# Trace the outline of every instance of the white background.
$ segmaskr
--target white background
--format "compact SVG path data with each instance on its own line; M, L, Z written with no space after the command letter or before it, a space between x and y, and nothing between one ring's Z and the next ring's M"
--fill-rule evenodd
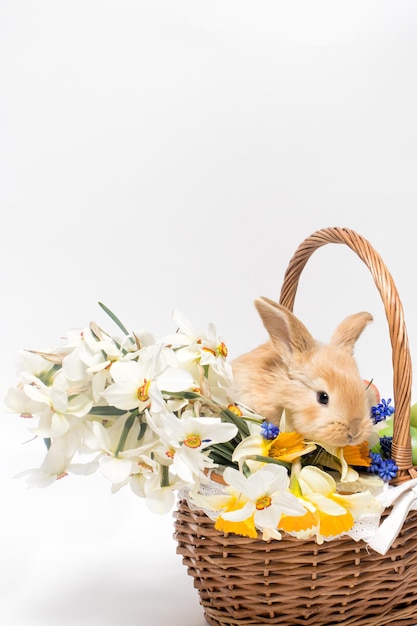
M132 330L145 327L160 335L172 331L171 311L178 308L202 329L212 320L228 345L231 358L263 341L266 336L252 305L258 295L278 299L284 271L298 244L315 230L333 225L351 227L369 240L384 259L396 282L404 308L412 356L417 354L416 238L414 221L417 203L417 4L412 1L282 1L42 0L2 0L0 4L1 210L0 220L1 318L0 357L2 394L15 381L15 356L21 348L41 349L57 343L67 328L84 326L92 319L112 330L96 301L106 302ZM172 516L155 517L129 490L111 496L109 484L100 476L67 478L44 490L29 490L14 474L40 464L44 451L41 442L27 443L26 423L2 410L0 444L0 622L6 626L201 626L205 623L197 594L174 548ZM385 398L393 395L390 346L382 303L365 266L345 246L327 246L314 254L303 274L294 310L315 335L324 341L343 316L368 309L376 318L357 343L357 356L364 378L373 377Z

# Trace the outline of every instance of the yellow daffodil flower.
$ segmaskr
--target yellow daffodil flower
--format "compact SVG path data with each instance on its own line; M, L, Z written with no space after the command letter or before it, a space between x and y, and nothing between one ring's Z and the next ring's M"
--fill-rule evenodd
M322 543L325 538L333 538L349 531L352 527L356 518L363 514L376 514L380 512L380 505L369 491L360 493L344 494L337 493L335 480L327 473L315 466L307 466L301 469L298 468L292 478L292 490L298 497L307 510L305 516L293 518L282 515L277 528L284 530L302 538L306 538L316 536L317 543Z
M313 443L308 443L304 441L303 436L296 432L280 432L276 438L269 440L260 435L253 435L244 439L236 448L233 455L233 461L239 463L251 459L262 463L261 457L273 459L286 463L291 463L296 459L314 450L317 446Z

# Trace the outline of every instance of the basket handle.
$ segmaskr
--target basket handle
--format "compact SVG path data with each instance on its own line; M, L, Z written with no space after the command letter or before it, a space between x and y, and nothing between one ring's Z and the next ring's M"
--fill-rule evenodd
M311 255L315 250L328 243L343 243L352 249L366 265L370 271L382 298L388 323L392 350L394 404L395 408L393 433L392 456L399 469L397 477L393 482L402 482L411 477L417 477L417 467L413 467L409 417L410 413L412 376L411 360L402 305L392 277L380 256L366 239L348 228L333 227L318 230L304 240L299 246L291 259L285 274L280 296L280 303L292 311L299 280L302 271Z

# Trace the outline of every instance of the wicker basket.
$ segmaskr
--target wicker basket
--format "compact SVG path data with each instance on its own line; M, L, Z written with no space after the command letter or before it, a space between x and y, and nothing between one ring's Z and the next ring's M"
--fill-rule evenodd
M417 511L409 513L401 532L386 555L382 556L367 548L366 543L345 537L319 545L313 540L300 540L287 535L280 541L256 540L217 531L213 522L201 511L190 510L185 501L180 501L175 516L175 535L178 545L177 552L181 554L199 594L207 622L213 626L261 626L269 624L315 626L329 626L337 624L362 626L417 625ZM393 456L399 468L397 483L417 476L412 464L409 418L411 395L411 364L402 306L392 278L381 258L365 239L350 229L335 227L316 231L300 245L291 260L285 275L280 299L280 303L292 310L301 272L312 253L318 248L328 243L345 243L364 261L371 273L384 303L392 347L395 414L393 440Z

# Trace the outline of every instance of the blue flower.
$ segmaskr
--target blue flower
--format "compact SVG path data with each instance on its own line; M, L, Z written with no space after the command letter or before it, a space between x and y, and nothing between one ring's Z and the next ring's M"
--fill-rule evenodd
M381 451L383 458L388 459L390 459L392 455L392 443L393 437L391 436L383 436L381 437L380 438L380 443Z
M383 460L380 454L370 451L369 455L371 460L371 464L368 466L367 471L374 474L378 474L380 469L383 462Z
M385 460L380 454L370 451L371 465L367 468L369 473L376 474L385 482L388 482L396 476L398 471L398 468L393 460L389 458Z
M395 463L392 459L386 459L382 461L381 466L378 472L379 477L385 482L388 482L397 476L398 468Z
M395 412L395 408L393 406L389 406L391 401L391 397L387 400L383 399L382 398L379 404L371 407L371 417L374 424L376 424L390 416Z
M276 438L280 432L278 427L274 424L266 420L262 423L261 428L261 434L264 438L268 440L272 440Z

